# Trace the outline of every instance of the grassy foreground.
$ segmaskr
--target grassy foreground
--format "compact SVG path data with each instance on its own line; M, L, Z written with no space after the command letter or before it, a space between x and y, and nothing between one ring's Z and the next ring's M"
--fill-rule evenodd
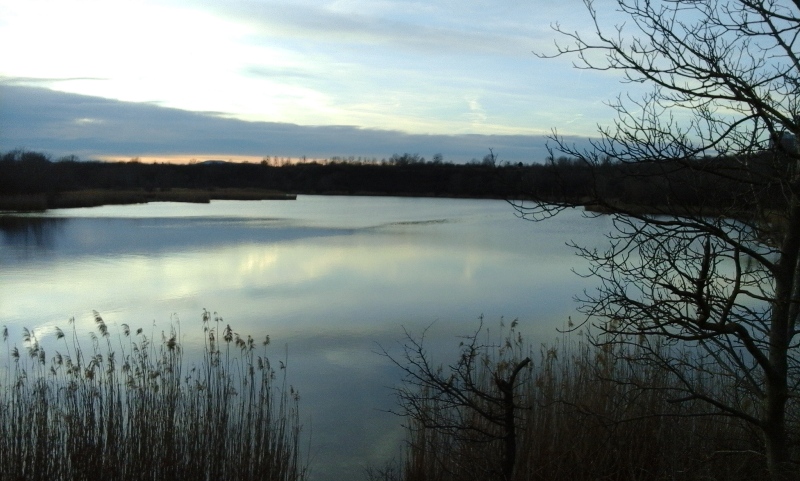
M307 478L307 470L299 455L298 393L288 386L283 372L278 379L265 354L268 338L259 345L250 337L243 338L205 312L203 318L204 348L197 364L186 365L176 328L156 339L122 325L122 332L113 339L100 315L95 316L97 334L91 333L91 349L84 351L74 329L69 333L56 329L57 347L47 353L33 333L23 330L23 349L8 344L8 332L4 330L8 353L0 378L0 480L186 480L240 480L299 481Z
M583 337L534 350L511 326L510 335L499 342L487 342L479 346L468 376L479 389L469 393L452 364L440 367L422 362L422 344L411 344L410 358L412 374L424 367L444 382L432 390L411 377L397 391L401 407L398 413L408 416L405 457L367 470L367 477L373 481L584 481L606 480L613 481L740 481L769 478L761 437L743 421L724 416L698 401L674 402L681 385L658 366L626 363L621 352L595 346ZM502 473L505 435L491 401L498 396L498 380L506 377L509 370L527 357L534 361L520 373L515 392L516 462L511 476ZM710 389L733 396L742 396L722 379L703 373L685 372L699 379ZM789 413L794 423L793 439L800 435L800 412ZM472 409L451 394L457 391L467 394ZM460 359L471 355L464 341ZM800 455L797 445L792 446L795 457ZM742 398L741 403L758 401Z
M296 199L296 195L269 190L236 188L206 189L186 189L176 188L164 190L132 190L92 189L62 192L51 194L30 194L0 195L0 211L41 211L49 209L62 208L94 207L104 205L138 204L152 202L171 202L208 203L212 200L292 200Z

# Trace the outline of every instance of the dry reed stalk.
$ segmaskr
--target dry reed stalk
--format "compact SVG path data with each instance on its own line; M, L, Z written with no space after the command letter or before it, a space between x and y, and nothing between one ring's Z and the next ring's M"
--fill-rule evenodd
M668 403L667 399L681 386L659 366L626 361L636 359L636 348L630 347L612 353L581 338L577 341L564 341L542 347L535 367L519 386L519 405L529 407L516 412L519 429L517 460L512 481L594 480L645 481L734 480L766 479L766 467L759 436L737 419L708 415L708 407L698 402ZM401 470L370 471L373 478L411 481L456 481L476 479L503 479L496 469L501 457L498 440L479 436L454 435L464 431L430 428L412 417L408 421L407 448ZM494 388L490 374L500 366L510 365L530 353L530 348L512 328L505 341L491 347L489 343L475 375L482 380L486 393L491 394ZM438 416L443 425L457 421L491 433L492 426L479 416L441 403L424 394L418 397L426 400L427 416ZM706 389L722 393L735 393L723 378L704 375ZM703 377L704 373L684 372L688 375ZM648 346L654 349L668 349L664 346Z
M285 373L279 382L267 359L265 341L262 354L251 337L243 338L206 312L203 317L206 343L200 364L184 367L184 353L177 327L161 335L160 342L138 330L134 335L125 324L115 349L103 318L94 316L98 334L91 333L91 348L84 351L74 326L67 334L57 328L55 354L49 358L33 333L24 330L23 343L27 356L6 341L9 355L0 386L0 480L24 479L35 480L74 479L90 480L181 479L208 479L296 481L307 479L307 468L299 454L300 427L297 394L286 383Z

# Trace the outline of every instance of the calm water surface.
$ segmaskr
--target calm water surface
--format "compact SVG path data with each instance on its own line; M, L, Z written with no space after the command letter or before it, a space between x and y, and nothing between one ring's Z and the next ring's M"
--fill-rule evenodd
M364 466L380 464L396 454L402 442L401 420L385 412L394 406L390 389L400 376L388 360L374 353L382 346L394 353L403 337L403 327L416 334L435 321L428 341L440 347L443 358L457 346L457 336L471 333L483 314L487 325L496 327L500 319L519 319L524 332L533 343L551 342L576 308L572 296L593 285L571 271L585 267L565 243L573 239L584 245L605 245L603 234L610 230L607 218L587 219L573 210L540 224L516 219L513 209L504 201L396 198L299 196L296 201L218 201L202 205L170 203L58 210L36 215L0 219L0 325L8 326L11 339L19 342L22 327L32 328L44 339L74 316L79 330L92 330L92 310L97 310L110 326L126 323L134 327L167 326L179 318L185 344L201 338L200 318L204 308L217 313L239 333L272 337L275 358L282 358L288 345L290 382L300 390L303 424L312 432L310 452L314 481L361 479Z

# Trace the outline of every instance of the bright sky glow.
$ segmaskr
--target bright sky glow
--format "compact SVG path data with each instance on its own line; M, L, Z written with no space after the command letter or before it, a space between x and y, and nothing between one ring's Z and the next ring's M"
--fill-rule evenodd
M543 135L555 128L565 135L594 135L598 123L608 124L614 113L604 104L625 89L614 76L576 71L567 59L542 60L531 51L552 52L556 35L549 26L556 22L575 30L590 28L589 19L581 0L559 2L502 0L466 2L446 0L420 2L401 0L261 0L208 2L194 1L0 0L0 45L14 47L0 49L0 80L6 84L44 87L57 91L208 113L238 120L315 125L342 125L417 134Z

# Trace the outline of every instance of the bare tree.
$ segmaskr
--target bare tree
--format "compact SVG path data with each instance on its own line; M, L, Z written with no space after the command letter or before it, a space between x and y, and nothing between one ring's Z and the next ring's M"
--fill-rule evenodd
M800 166L797 143L800 132L800 0L616 0L616 8L627 17L624 25L603 25L592 0L583 0L597 28L590 36L553 27L567 41L541 57L572 56L578 69L621 72L626 82L650 84L653 90L643 98L620 97L611 105L618 115L612 126L601 129L590 150L577 149L553 132L551 148L583 163L592 172L593 186L585 203L614 215L614 228L606 252L575 246L591 265L589 275L599 278L599 288L582 296L583 310L602 332L595 341L632 346L620 351L629 361L654 363L673 373L681 384L668 401L705 400L709 415L731 416L747 421L762 434L767 465L774 480L797 479L798 391L797 325L800 312ZM539 220L575 203L574 197L514 203L522 217ZM634 182L641 190L658 192L657 201L632 203L615 192L624 181ZM703 380L711 376L728 380L726 390L709 390ZM649 347L656 344L674 347L675 356Z
M398 414L407 418L424 430L430 430L437 435L451 438L455 445L477 445L481 448L465 456L468 460L463 463L440 463L439 470L451 469L447 465L462 464L461 473L451 473L451 479L493 479L504 481L512 479L516 462L518 429L521 424L519 411L531 408L524 398L524 390L517 389L531 379L532 359L523 352L524 344L516 329L517 320L511 323L509 334L500 346L479 342L478 338L483 332L482 325L470 336L465 337L460 344L460 354L457 362L446 367L434 364L424 345L425 331L419 339L407 334L401 358L395 358L383 351L404 373L404 385L396 390L400 408Z

